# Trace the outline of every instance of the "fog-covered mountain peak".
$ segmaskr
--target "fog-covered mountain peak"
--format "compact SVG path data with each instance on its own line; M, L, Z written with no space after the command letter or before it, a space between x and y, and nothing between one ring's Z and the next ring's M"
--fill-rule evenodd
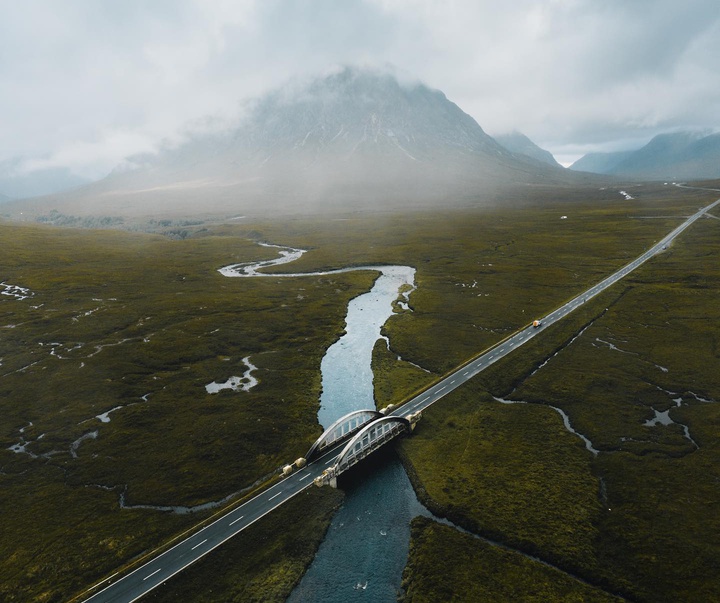
M566 181L565 171L509 151L484 132L478 123L440 92L420 82L381 71L348 67L310 80L294 81L244 105L243 120L220 128L211 120L213 127L188 135L182 142L157 153L132 156L108 177L66 201L84 209L81 197L113 207L113 212L140 212L167 206L191 214L193 203L202 198L202 210L249 211L259 208L337 207L445 204L479 196L499 187L521 183Z
M503 152L474 120L446 98L444 94L421 83L400 82L393 74L348 67L336 73L310 81L303 85L289 85L269 94L257 102L236 134L236 141L250 148L271 150L312 149L346 156L356 153L398 154L417 161L431 160L443 149L464 152Z

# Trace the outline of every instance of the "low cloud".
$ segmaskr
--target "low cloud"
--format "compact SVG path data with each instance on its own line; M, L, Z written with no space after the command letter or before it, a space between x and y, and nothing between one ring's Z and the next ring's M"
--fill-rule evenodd
M720 5L714 0L669 1L520 0L500 7L492 1L350 0L340 3L333 0L169 0L104 3L87 0L61 3L49 0L4 3L0 32L0 109L4 131L0 139L0 161L25 156L24 168L63 165L89 177L101 177L128 155L146 152L179 138L189 122L202 123L204 116L219 116L219 123L232 123L241 110L240 100L258 96L294 77L304 78L341 64L394 65L407 80L417 78L442 91L490 132L518 129L555 154L569 154L570 149L597 150L647 139L664 130L720 127L720 75L715 64L720 53Z

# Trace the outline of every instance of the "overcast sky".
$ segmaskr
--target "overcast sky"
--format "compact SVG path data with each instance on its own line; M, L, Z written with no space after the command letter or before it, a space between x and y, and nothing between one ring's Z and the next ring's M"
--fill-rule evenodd
M483 0L0 0L0 162L19 156L24 157L23 169L50 165L67 166L84 177L102 177L128 154L153 150L162 139L171 139L189 123L209 115L233 116L241 100L257 96L291 78L319 74L339 65L392 66L442 91L492 135L517 128L565 163L591 150L638 148L658 132L690 128L720 129L720 0L515 0L505 3Z

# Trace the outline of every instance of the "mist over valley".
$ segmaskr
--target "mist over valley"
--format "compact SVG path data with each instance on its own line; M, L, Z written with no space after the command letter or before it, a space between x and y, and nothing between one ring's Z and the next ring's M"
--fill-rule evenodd
M3 211L13 217L44 214L53 209L65 214L127 216L247 213L254 215L362 211L392 208L403 209L497 203L499 191L525 185L575 185L602 180L566 171L554 161L533 157L525 146L516 154L487 134L478 123L442 93L418 82L400 82L394 75L380 71L347 67L333 74L301 84L288 84L251 103L241 123L231 128L192 135L177 146L151 154L130 157L106 178L65 193L3 205Z

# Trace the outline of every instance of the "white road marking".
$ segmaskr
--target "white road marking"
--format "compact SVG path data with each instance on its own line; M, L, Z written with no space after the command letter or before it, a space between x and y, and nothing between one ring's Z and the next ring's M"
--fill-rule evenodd
M207 542L207 539L206 539L192 547L191 550L194 550L206 542Z
M238 522L244 518L244 515L232 521L229 525L232 525Z
M269 498L268 500L272 500L277 497L281 495L282 493L283 492L278 492L278 493Z
M142 579L144 581L150 578L161 571L162 567L151 574Z
M305 479L311 475L308 473L307 473L301 477L298 481L301 481Z

